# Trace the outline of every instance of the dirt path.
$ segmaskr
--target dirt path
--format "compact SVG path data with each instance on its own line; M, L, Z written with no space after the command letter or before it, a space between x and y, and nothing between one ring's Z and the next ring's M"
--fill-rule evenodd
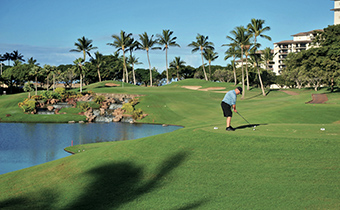
M326 102L327 100L328 102L328 98L326 94L312 94L312 100L308 102L305 103L314 104L322 104Z

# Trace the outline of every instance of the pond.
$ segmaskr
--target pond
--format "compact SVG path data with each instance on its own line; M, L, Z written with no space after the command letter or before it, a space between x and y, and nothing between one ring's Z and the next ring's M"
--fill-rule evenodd
M0 123L0 174L6 173L29 167L71 155L63 150L72 144L75 145L111 141L130 140L170 132L183 127L177 126L166 126L150 124L111 123L70 124L36 123Z

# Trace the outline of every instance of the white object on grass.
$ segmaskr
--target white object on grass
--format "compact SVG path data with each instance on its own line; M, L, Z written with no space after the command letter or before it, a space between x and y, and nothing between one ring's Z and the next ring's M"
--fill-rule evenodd
M218 127L214 127L214 129L218 129Z
M322 128L319 130L323 131L326 129L324 128Z

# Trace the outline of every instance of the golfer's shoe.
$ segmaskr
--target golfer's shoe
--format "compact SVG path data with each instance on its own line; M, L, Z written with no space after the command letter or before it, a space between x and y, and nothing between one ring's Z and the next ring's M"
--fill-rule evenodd
M230 126L231 127L227 127L226 130L227 131L235 131L235 129L234 128Z

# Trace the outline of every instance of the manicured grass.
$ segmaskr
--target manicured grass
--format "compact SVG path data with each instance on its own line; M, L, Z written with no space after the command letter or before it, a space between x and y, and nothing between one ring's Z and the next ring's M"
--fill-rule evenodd
M246 92L246 99L237 101L237 109L250 123L258 125L255 131L240 117L236 113L232 121L233 127L240 127L234 132L225 132L225 120L222 116L220 102L225 94L212 91L199 91L180 88L185 85L208 87L226 86L228 91L235 87L231 84L206 82L201 80L187 80L160 87L140 87L130 86L109 88L104 86L105 82L85 87L96 92L108 92L138 94L144 95L137 106L150 115L141 122L183 125L185 128L169 133L130 141L111 142L83 145L67 148L71 151L86 150L72 156L8 174L0 175L0 208L9 209L187 209L340 209L340 152L340 131L339 127L340 115L338 103L322 104L305 104L315 92L311 90L295 90L299 95L289 95L280 91L272 91L265 97L261 96L261 90L255 89ZM5 102L0 98L0 107L7 105L6 112L17 109L13 106L16 97L11 95L13 102ZM340 93L330 93L323 91L334 101L339 101Z

